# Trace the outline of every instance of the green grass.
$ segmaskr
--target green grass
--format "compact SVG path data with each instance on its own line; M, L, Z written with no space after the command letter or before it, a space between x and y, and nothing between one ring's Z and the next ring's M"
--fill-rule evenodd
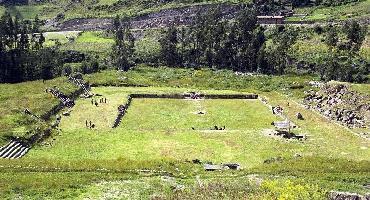
M132 104L120 127L116 129L110 129L116 115L116 109L124 100L128 93L136 91L155 92L156 88L141 89L133 88L96 88L96 92L108 98L109 104L98 107L92 106L90 100L79 100L70 117L64 119L61 126L61 132L55 136L51 146L41 146L31 151L25 159L39 159L68 161L103 159L117 159L156 162L164 159L177 160L189 160L197 158L217 162L240 162L245 169L260 165L266 159L278 156L289 158L298 153L308 156L318 156L356 160L366 160L370 154L369 143L343 128L291 102L292 106L285 109L292 120L296 112L301 112L307 120L301 121L295 121L300 128L295 132L309 135L308 141L302 142L287 141L266 136L265 131L272 128L271 121L277 120L261 102L254 100L208 100L202 101L176 100L134 99ZM272 93L267 95L273 105L283 105L290 101L282 96ZM85 129L85 120L90 120L98 126L96 130ZM220 132L208 130L215 125L226 126L227 130ZM202 116L193 113L200 109L206 111L206 115ZM158 92L172 91L168 88L158 88ZM338 147L337 143L341 141L342 146ZM183 89L178 89L174 91L186 91ZM195 126L196 132L190 129ZM319 128L316 124L320 124Z
M161 198L166 199L239 199L243 198L258 199L323 199L328 191L334 190L356 192L363 194L370 191L362 186L367 183L370 175L370 145L369 141L299 105L304 90L310 89L306 83L317 78L310 76L236 76L230 71L221 71L205 69L198 70L190 69L140 66L128 72L105 71L85 76L91 83L100 87L94 87L93 91L108 99L108 104L100 104L98 108L92 105L90 99L78 99L69 117L62 117L60 130L54 131L51 137L31 150L24 158L17 160L0 160L0 198L5 199L23 198L28 199L60 199L109 198L130 196L135 199ZM9 135L18 134L13 130L27 130L17 121L24 120L24 116L20 113L26 106L40 115L58 102L44 92L45 87L57 85L67 94L77 89L62 78L45 82L38 81L16 84L0 84L0 125ZM267 136L264 130L273 128L271 121L278 120L267 107L257 100L200 100L134 99L120 126L113 130L111 126L117 114L117 107L125 102L129 93L178 93L197 91L212 94L227 94L255 92L266 97L271 105L283 105L286 115L300 127L293 132L308 135L308 139L304 141L293 141ZM201 165L192 164L191 160L196 158L216 163L227 162L239 162L244 169L240 171L205 172ZM351 84L351 88L368 94L369 89L366 84ZM96 131L85 128L85 120L90 120L97 125ZM226 131L214 131L206 130L215 125L226 126ZM267 164L262 161L280 156L283 160ZM145 85L151 87L102 87L104 85L120 86L135 85ZM306 120L296 120L295 115L299 111ZM304 89L289 89L293 85L302 84ZM199 110L206 111L205 115L193 114ZM185 189L173 190L180 185ZM147 172L136 171L144 169L152 170ZM303 157L295 157L296 152ZM199 179L203 186L199 186Z
M105 56L105 57L110 55L111 50L114 43L114 40L111 38L103 36L103 32L83 32L73 41L68 43L64 43L61 47L62 50L74 50L86 53L93 53Z
M294 20L323 21L332 20L336 21L349 19L352 18L364 18L369 16L370 14L370 10L369 8L370 4L370 0L364 0L366 1L362 1L339 6L327 7L320 6L310 7L299 8L295 10L295 13L300 14L306 14L307 16L303 18L298 18L294 17L289 20Z
M0 140L2 145L6 141L4 136L27 136L28 132L32 127L34 120L30 119L23 113L24 109L28 109L32 112L39 116L45 113L55 105L59 104L59 101L46 92L45 94L45 89L49 87L58 86L63 93L69 94L78 88L66 82L66 78L57 78L59 79L50 80L45 82L39 81L28 82L16 84L0 84L0 131Z
M1 17L4 13L6 9L4 8L6 7L0 6L0 15Z
M117 113L116 108L123 103L128 91L136 89L104 88L96 88L96 92L108 98L109 104L96 108L92 106L89 99L78 101L72 116L64 121L61 126L63 132L54 143L52 148L47 147L38 149L29 154L30 158L34 157L67 160L75 160L80 158L93 159L98 157L102 158L136 160L159 160L168 158L173 160L194 159L198 157L202 159L211 159L217 162L239 160L242 153L232 152L242 145L232 138L238 138L246 143L252 144L254 136L259 139L262 129L271 128L270 121L277 120L274 116L269 115L270 111L258 101L254 100L249 101L235 100L207 100L203 102L196 102L184 100L160 100L134 99L129 113L125 117L120 127L114 130L110 129ZM85 119L93 121L98 128L94 131L85 129ZM220 133L208 130L215 125L226 126L228 130ZM204 116L199 116L193 113L197 111L198 105L208 113ZM248 153L247 158L263 149L262 147ZM146 92L156 91L154 87L144 91ZM242 163L247 167L254 164L246 162ZM139 118L135 117L142 113L148 113ZM170 89L163 88L158 91L170 91ZM190 127L195 127L199 131L192 131ZM70 151L65 151L68 146Z
M65 45L70 42L74 42L80 33L77 31L68 31L66 32L50 32L44 33L45 41L44 46L50 47L55 45L55 44L57 40L60 44ZM70 40L69 39L69 38L74 38Z

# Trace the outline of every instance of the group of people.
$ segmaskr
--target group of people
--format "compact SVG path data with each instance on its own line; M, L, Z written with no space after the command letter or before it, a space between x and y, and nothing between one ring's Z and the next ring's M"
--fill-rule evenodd
M90 121L86 120L85 123L86 128L93 129L97 126L93 123L91 122L93 121Z
M201 97L199 93L191 92L190 94L190 98L193 99L200 99Z
M99 101L99 103L94 99L91 99L91 104L96 106L97 108L99 104L100 103L107 103L107 98L100 98Z
M225 130L225 126L221 127L219 127L215 125L213 128L213 130Z
M282 114L283 112L283 108L282 107L278 105L279 106L273 107L272 108L272 113L276 115Z

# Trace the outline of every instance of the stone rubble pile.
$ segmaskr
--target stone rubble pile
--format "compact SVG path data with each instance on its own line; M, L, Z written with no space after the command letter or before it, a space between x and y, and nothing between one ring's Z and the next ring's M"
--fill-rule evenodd
M75 104L73 100L69 98L64 94L60 91L59 90L58 88L54 87L55 88L50 88L46 90L51 93L54 96L60 100L63 104L65 106L69 108L72 108Z
M306 95L304 99L304 103L306 108L316 110L326 117L339 122L348 127L353 128L365 128L369 127L370 115L370 96L360 94L354 91L349 90L348 86L344 85L336 85L326 84L321 86L319 91L310 90L305 92Z
M87 98L94 96L91 93L91 87L88 83L84 81L82 77L77 77L79 76L73 77L75 76L69 76L68 79L70 82L74 84L78 87L82 89L84 93L83 96Z

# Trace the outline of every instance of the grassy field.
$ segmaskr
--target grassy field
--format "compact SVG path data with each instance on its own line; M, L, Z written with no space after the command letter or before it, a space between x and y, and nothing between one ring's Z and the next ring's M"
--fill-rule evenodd
M79 100L70 117L66 117L61 124L61 132L55 137L51 146L36 148L26 157L57 160L104 159L120 159L146 161L166 159L177 160L189 160L196 159L207 160L218 163L223 162L240 162L244 168L250 168L262 163L266 159L279 156L286 157L291 157L296 153L312 156L334 157L358 160L366 160L370 154L368 142L355 136L349 131L345 130L310 112L295 106L287 110L293 117L296 112L303 112L307 119L303 122L296 122L300 128L295 132L309 135L308 140L303 142L295 141L287 141L267 136L272 127L270 123L279 119L270 114L270 110L257 100L208 100L194 101L188 100L134 99L129 111L122 122L120 127L116 129L111 128L117 113L116 108L124 102L127 94L138 89L104 88L98 88L94 91L108 99L109 103L96 107L88 100ZM95 131L85 128L85 120L91 120L96 126ZM273 104L283 104L289 100L276 96L269 96L269 98L280 99ZM214 125L227 127L225 131L214 131L210 130ZM205 116L195 114L200 110L205 112ZM145 92L155 92L156 88L149 88ZM340 147L335 146L339 141L344 141ZM159 91L172 90L159 87ZM313 125L318 123L322 125L319 127Z
M287 19L293 21L297 20L320 21L337 21L349 19L364 18L369 17L370 13L370 0L366 0L358 2L339 6L327 7L321 6L309 7L299 8L295 10L295 14L303 14L307 16L303 17L291 17Z
M155 68L140 66L126 73L110 71L84 76L94 85L93 92L103 96L94 98L99 102L99 97L107 98L108 104L91 105L91 99L78 99L69 117L63 116L60 129L53 132L52 136L32 149L24 158L17 160L0 160L0 198L5 199L23 198L28 199L111 199L126 197L137 199L159 198L164 199L239 199L243 198L260 199L324 199L328 191L333 190L356 192L363 194L370 191L362 186L367 183L370 175L370 142L356 135L350 130L331 122L314 112L305 109L299 104L304 90L309 89L307 82L316 78L309 76L238 76L229 71L197 70L159 67ZM270 123L275 120L282 120L271 114L268 107L257 100L181 100L159 99L134 99L120 126L114 130L111 127L116 116L118 105L125 103L128 93L180 93L194 91L211 94L235 94L255 92L267 98L270 105L282 105L289 118L299 126L294 133L307 135L307 140L301 141L283 139L267 135L273 127ZM40 81L9 85L0 85L1 95L1 117L0 124L7 130L19 130L21 126L13 121L14 117L25 118L19 113L26 106L39 115L58 102L44 92L44 87L57 85L67 94L77 89L63 78L44 82ZM192 158L216 163L235 162L240 163L243 169L238 171L205 172L202 165L192 164ZM369 91L368 85L351 85L352 88L365 93ZM91 120L97 127L93 130L85 127L85 120ZM214 131L209 129L215 125L227 127L225 131ZM295 116L296 112L301 112L306 120L296 120ZM303 84L304 89L290 89L291 85ZM129 85L145 85L151 87L111 87ZM281 159L269 164L263 161L278 157ZM204 111L205 115L198 115L196 111Z

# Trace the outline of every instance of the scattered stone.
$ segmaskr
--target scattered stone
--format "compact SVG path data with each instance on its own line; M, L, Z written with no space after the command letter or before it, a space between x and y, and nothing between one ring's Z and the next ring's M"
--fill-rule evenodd
M54 88L49 88L47 91L51 93L54 96L59 99L60 99L60 100L66 107L71 108L75 105L75 104L73 100L69 98L61 92L60 92L58 88L54 86Z
M279 156L278 157L274 157L269 159L264 160L264 163L267 164L273 163L276 162L282 162L283 160L283 158Z
M205 164L204 167L205 170L207 171L211 171L222 170L223 168L223 166L221 165Z
M366 194L365 196L360 195L356 193L343 192L335 191L331 191L330 193L329 191L328 199L331 200L366 200L370 199L370 194Z
M70 116L70 114L71 110L69 110L64 112L61 114L64 116Z
M305 92L306 95L304 99L304 103L307 109L311 109L316 110L329 119L337 121L350 128L366 128L370 126L370 120L368 116L370 116L370 106L369 102L370 96L361 94L350 90L347 85L337 84L336 85L330 84L322 84L319 91L310 90Z
M230 163L217 165L215 164L210 164L206 163L208 164L204 164L204 169L207 171L225 170L239 170L240 168L240 164L236 163Z
M323 84L324 86L324 83L317 81L310 81L309 84L312 88L313 87L320 88Z
M299 158L302 157L299 153L295 153L294 156L295 158Z
M192 163L197 164L201 164L202 162L202 161L198 159L194 159L193 161L192 159Z
M240 164L236 163L225 163L227 164L223 164L223 166L229 168L227 169L236 170L240 170Z

